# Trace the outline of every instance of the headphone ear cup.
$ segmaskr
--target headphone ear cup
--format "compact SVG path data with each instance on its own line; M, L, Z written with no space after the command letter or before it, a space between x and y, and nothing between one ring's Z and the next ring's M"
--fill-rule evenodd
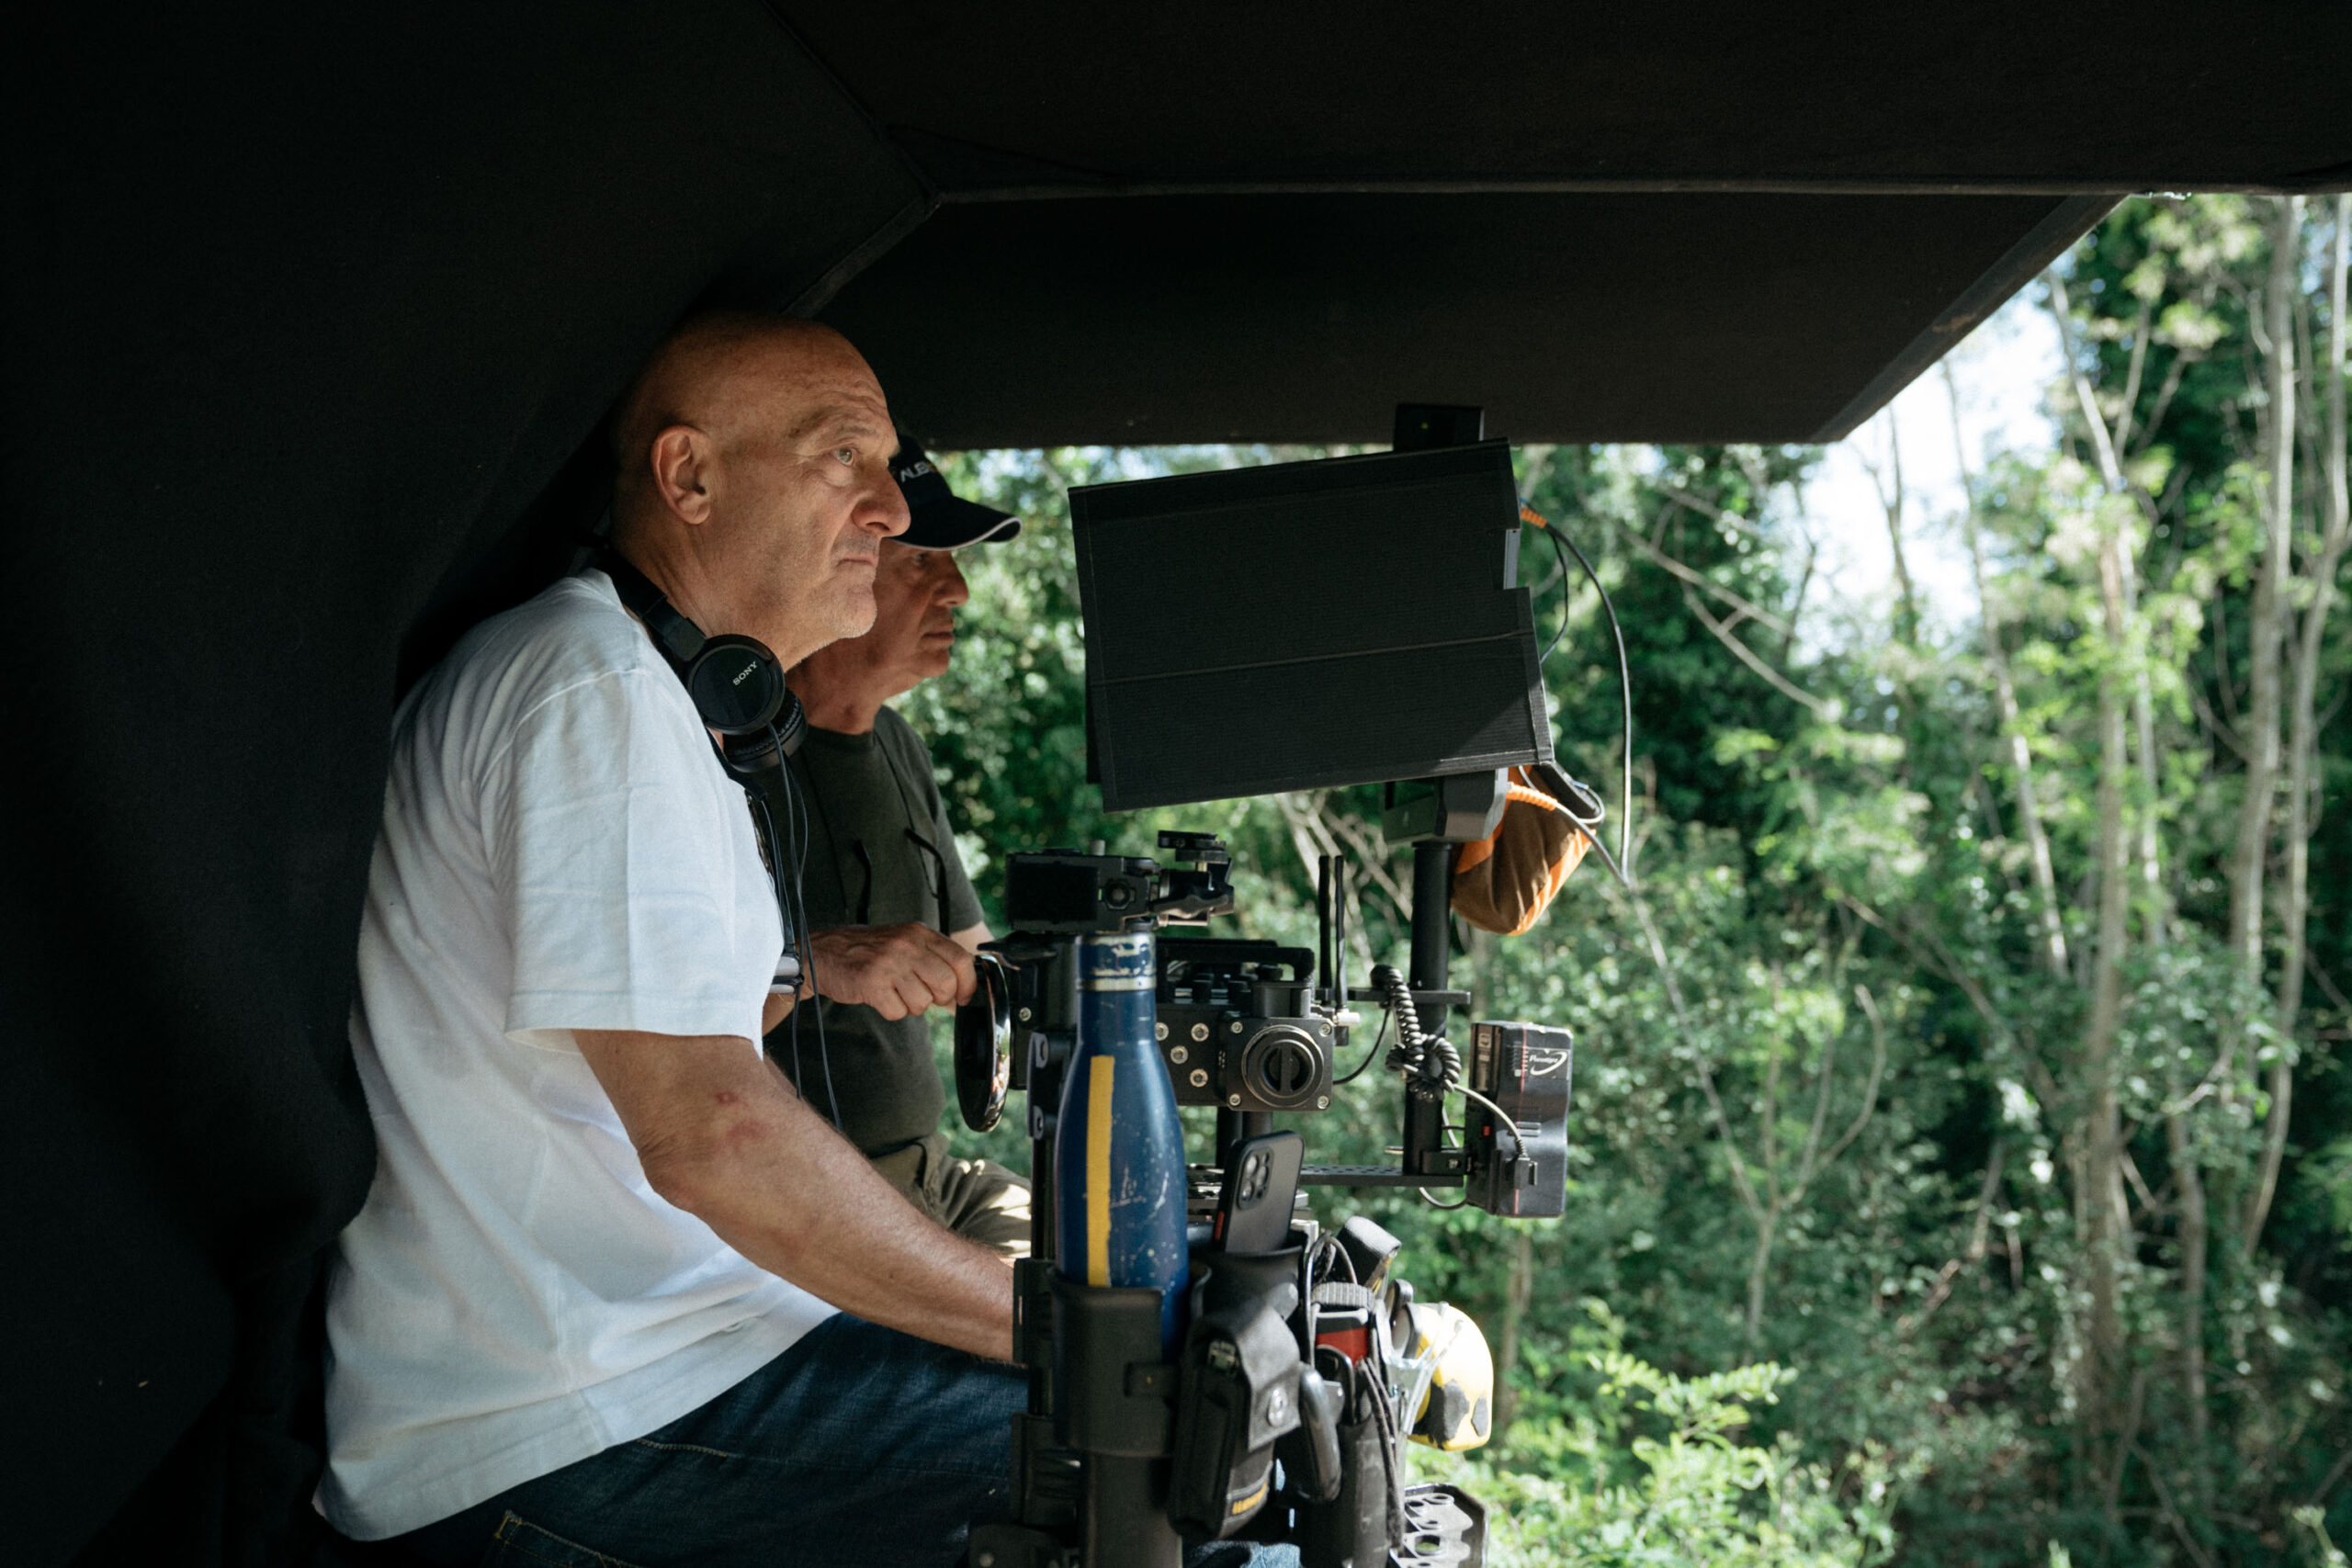
M786 682L786 671L769 649L756 639L733 634L709 637L684 671L684 684L705 726L725 736L762 733L775 724L787 704L798 707Z
M776 742L780 744L781 757L789 758L798 750L808 728L805 709L797 696L786 686L784 692L783 704L771 724Z
M735 777L747 780L783 767L785 761L797 752L808 728L805 712L797 695L786 690L783 705L769 726L746 733L725 736L719 748L726 769Z

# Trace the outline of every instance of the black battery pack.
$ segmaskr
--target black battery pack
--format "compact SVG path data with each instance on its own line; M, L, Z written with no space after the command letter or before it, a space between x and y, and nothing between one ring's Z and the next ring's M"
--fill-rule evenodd
M1464 1080L1511 1119L1508 1126L1488 1107L1470 1101L1467 1144L1473 1152L1470 1200L1487 1212L1506 1217L1552 1217L1565 1212L1566 1121L1572 1097L1573 1037L1567 1030L1525 1022L1479 1022L1473 1024Z

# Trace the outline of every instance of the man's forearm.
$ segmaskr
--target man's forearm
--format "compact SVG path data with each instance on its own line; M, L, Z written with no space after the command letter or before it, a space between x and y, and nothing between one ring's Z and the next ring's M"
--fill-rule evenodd
M1001 1359L1012 1359L1012 1275L1000 1257L947 1231L913 1208L860 1153L797 1096L773 1067L767 1067L774 1104L773 1133L735 1145L712 1171L692 1211L746 1257L839 1308L886 1326Z
M907 1202L856 1150L803 1102L775 1068L740 1039L664 1037L624 1032L579 1032L579 1043L618 1109L656 1192L698 1217L745 1257L835 1306L883 1325L1001 1359L1011 1359L1012 1276L1001 1258L933 1224Z

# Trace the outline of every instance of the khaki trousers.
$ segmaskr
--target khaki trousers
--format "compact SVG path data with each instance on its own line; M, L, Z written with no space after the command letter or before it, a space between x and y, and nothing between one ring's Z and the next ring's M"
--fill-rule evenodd
M1029 1256L1032 1216L1028 1179L994 1162L953 1158L947 1136L935 1134L871 1160L876 1169L913 1204L947 1228L1009 1258Z

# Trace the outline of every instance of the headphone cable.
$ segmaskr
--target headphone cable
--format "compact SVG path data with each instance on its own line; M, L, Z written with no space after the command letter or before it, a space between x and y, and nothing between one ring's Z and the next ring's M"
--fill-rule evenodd
M1595 589L1611 632L1620 679L1623 749L1618 856L1612 861L1603 850L1603 859L1626 886L1631 886L1630 824L1633 786L1633 720L1629 662L1622 629L1609 593L1582 550L1524 500L1521 504L1521 521L1543 529L1554 541L1555 552L1563 546L1572 554ZM1587 832L1587 838L1600 847L1595 835Z
M781 739L771 723L770 733L776 740L794 848L791 882L796 906L795 931L797 937L805 979L810 993L810 1006L814 1016L822 1077L826 1090L830 1118L838 1132L844 1132L836 1089L831 1070L829 1045L814 968L811 937L807 918L803 883L809 842L814 829L801 807L797 788L783 761Z
M788 1028L794 1085L805 1095L803 1066L799 1051L797 987L810 983L805 943L800 938L802 925L796 916L785 873L787 846L777 831L775 818L763 790L747 786L746 790L766 829L770 876L778 908L786 950L800 959L800 971L795 981L795 1001Z

